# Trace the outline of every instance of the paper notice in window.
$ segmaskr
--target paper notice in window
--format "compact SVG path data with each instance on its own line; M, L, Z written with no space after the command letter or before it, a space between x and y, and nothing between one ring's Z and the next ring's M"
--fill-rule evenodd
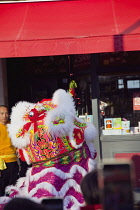
M140 110L140 92L135 93L137 92L133 93L133 110Z

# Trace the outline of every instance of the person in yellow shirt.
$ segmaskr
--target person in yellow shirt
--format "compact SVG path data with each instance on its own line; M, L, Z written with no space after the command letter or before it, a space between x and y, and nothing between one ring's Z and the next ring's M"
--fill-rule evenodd
M0 196L6 195L5 194L5 190L6 186L10 185L15 184L16 181L18 177L19 167L17 162L16 149L13 145L12 146L11 140L8 134L7 127L9 117L8 108L4 105L0 105Z

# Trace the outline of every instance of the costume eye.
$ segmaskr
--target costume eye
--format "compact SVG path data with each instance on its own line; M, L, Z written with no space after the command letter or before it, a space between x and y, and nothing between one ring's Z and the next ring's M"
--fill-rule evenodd
M29 116L32 117L34 116L34 112L32 110L30 113L29 111Z

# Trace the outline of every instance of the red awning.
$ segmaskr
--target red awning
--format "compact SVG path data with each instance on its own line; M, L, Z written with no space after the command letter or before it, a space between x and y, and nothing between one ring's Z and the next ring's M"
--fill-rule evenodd
M75 0L71 1L26 2L6 3L0 3L0 57L19 57L42 56L68 54L80 54L104 52L123 51L135 51L140 50L140 0Z

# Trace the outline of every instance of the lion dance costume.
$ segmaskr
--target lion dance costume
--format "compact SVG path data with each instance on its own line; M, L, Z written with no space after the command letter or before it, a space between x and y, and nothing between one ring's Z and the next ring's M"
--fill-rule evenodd
M26 197L40 201L44 198L53 197L59 197L63 198L64 210L70 209L75 210L84 204L84 200L80 190L80 181L85 174L95 168L95 164L96 151L93 145L93 140L96 135L96 130L93 124L87 123L77 117L74 102L72 97L69 93L62 89L60 89L55 92L51 101L43 100L35 104L23 101L24 102L19 102L12 108L11 119L11 123L8 128L11 139L14 146L19 149L27 163L33 166L27 170L26 177L19 178L15 186L8 186L6 190L9 194L9 197L1 197L0 202L1 204L15 197Z

